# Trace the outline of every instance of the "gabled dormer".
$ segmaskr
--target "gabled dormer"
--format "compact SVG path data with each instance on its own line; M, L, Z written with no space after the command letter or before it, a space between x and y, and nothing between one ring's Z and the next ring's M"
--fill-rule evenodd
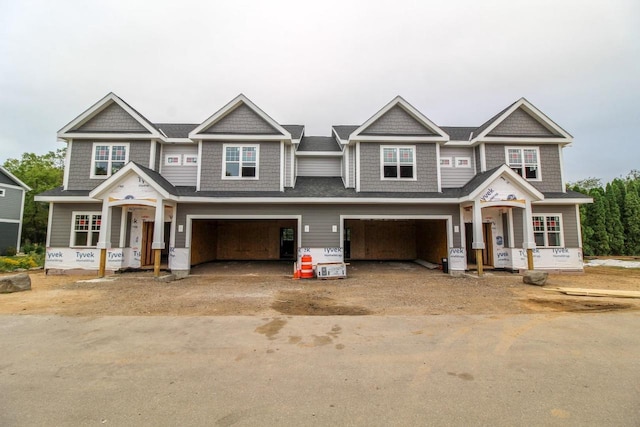
M264 112L245 96L240 94L190 132L188 137L198 143L199 157L197 191L284 191L286 179L290 175L287 171L287 164L290 160L292 137L290 132Z

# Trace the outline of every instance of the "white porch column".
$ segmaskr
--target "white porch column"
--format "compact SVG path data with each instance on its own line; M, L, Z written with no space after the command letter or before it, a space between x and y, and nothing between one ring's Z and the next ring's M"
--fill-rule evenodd
M473 234L472 247L475 251L476 264L478 269L478 274L480 277L483 273L483 267L482 250L485 249L485 244L483 240L482 217L481 205L480 201L476 200L473 205Z
M525 249L527 253L527 260L528 270L534 270L533 255L533 250L536 246L533 228L532 215L531 200L525 200L525 208L523 214L523 249Z
M104 199L102 207L101 220L99 235L99 239L97 243L97 248L100 249L100 255L98 277L105 277L106 265L106 255L107 249L111 248L111 225L112 207L108 203L108 199Z
M165 246L164 237L164 201L162 198L158 198L155 209L154 227L152 247L154 251L154 276L159 276L161 253Z

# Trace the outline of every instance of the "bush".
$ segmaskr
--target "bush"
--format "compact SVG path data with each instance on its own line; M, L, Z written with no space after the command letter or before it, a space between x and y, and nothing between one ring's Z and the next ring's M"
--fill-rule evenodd
M39 265L39 260L31 256L26 256L22 257L0 257L0 271L4 272L9 271L13 271L17 269L28 269L36 267Z
M17 253L17 251L15 247L7 247L5 251L6 256L15 256Z
M41 245L37 245L35 248L35 253L39 255L43 255L45 252L45 247Z
M34 245L30 243L25 243L22 247L22 251L24 254L28 254L33 252L34 250Z

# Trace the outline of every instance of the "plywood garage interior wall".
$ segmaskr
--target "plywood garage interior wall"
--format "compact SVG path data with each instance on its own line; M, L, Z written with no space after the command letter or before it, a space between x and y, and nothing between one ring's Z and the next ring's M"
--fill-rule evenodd
M442 257L446 257L447 247L446 220L386 220L350 219L345 221L345 227L350 229L351 242L350 247L350 260L408 260L421 259L435 263L439 263Z
M192 224L191 255L191 265L218 260L275 260L280 259L280 228L292 228L297 229L297 220L216 220L194 220Z

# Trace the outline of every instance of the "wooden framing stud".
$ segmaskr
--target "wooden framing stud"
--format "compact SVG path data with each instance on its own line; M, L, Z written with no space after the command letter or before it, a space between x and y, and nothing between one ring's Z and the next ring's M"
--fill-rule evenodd
M534 270L533 249L527 249L527 265L528 270Z
M106 262L107 252L106 248L102 248L101 250L100 248L100 255L99 264L98 277L101 278L105 277L106 271Z
M154 249L154 277L159 277L160 273L161 253L161 249Z
M475 251L476 263L478 271L478 276L483 276L483 262L482 249L476 249Z

